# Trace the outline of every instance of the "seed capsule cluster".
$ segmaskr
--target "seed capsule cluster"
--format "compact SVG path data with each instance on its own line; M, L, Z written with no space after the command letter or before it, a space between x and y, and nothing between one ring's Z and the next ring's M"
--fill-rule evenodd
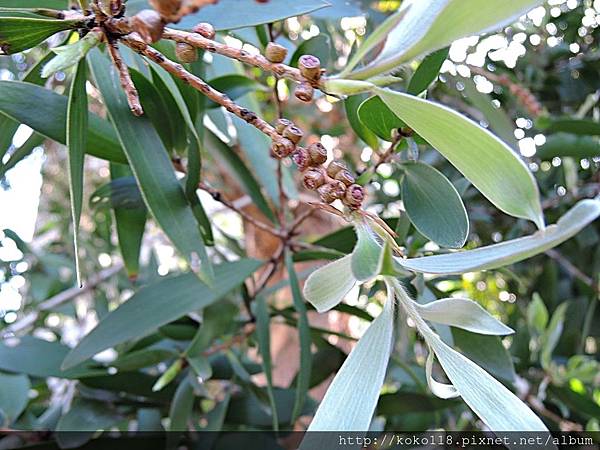
M329 204L338 199L351 209L360 208L365 198L364 188L356 183L355 177L351 174L344 163L340 161L332 161L327 167L323 167L327 159L327 150L320 142L314 143L305 148L298 145L304 133L288 119L279 119L274 128L281 137L273 142L271 153L273 157L280 159L290 156L303 175L303 184L306 189L317 191L322 201Z

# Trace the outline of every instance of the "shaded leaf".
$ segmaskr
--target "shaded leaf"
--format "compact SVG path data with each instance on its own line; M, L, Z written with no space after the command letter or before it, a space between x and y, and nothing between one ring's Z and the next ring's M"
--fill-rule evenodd
M0 390L0 412L3 418L7 422L3 425L9 425L19 417L27 405L29 399L28 397L30 386L29 378L25 375L4 373L0 372L0 386L3 386Z
M305 283L303 292L305 297L315 308L320 313L327 311L335 306L342 301L345 296L355 285L357 281L352 272L352 255L348 255L319 268L311 273ZM332 284L331 280L337 280Z
M364 143L373 149L378 148L379 142L376 134L369 129L360 119L358 113L359 106L368 98L367 94L348 96L344 101L345 110L348 121L354 131Z
M26 17L0 17L0 50L5 54L9 54L18 53L33 47L39 44L49 37L61 31L74 28L80 24L76 21L68 20L41 19Z
M384 102L381 98L374 96L363 102L358 109L358 115L361 122L378 136L386 141L391 142L393 130L401 128L406 125Z
M417 95L428 89L429 85L436 79L442 66L448 55L449 51L449 47L447 47L436 51L426 56L421 63L411 78L407 91L408 94Z

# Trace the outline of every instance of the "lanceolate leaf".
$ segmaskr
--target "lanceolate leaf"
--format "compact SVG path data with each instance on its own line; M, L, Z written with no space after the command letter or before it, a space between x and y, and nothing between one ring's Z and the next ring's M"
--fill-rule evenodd
M600 215L600 199L587 199L579 202L553 225L532 235L476 249L460 252L416 258L402 259L396 258L397 262L405 268L416 272L440 274L455 274L501 267L526 259L556 246L569 239L594 220Z
M469 225L467 212L460 196L450 181L442 174L434 168L424 163L419 162L403 163L404 177L401 184L402 198L407 213L411 221L421 233L443 247L458 248L462 247L466 241L469 231Z
M296 383L296 399L292 413L292 423L296 420L302 411L309 387L312 367L311 342L311 334L308 320L306 307L298 283L298 278L295 271L291 253L286 251L285 258L285 262L292 294L294 307L298 316L298 327L300 347L300 368Z
M2 53L7 54L19 53L37 45L49 37L61 31L73 28L78 24L76 21L64 20L41 19L24 17L0 17L0 49Z
M312 272L306 281L304 287L304 295L309 302L321 313L326 311L336 306L355 285L357 281L352 272L351 264L352 262L352 255L350 254L328 264ZM331 280L337 280L333 284Z
M447 298L428 303L423 305L415 304L415 307L424 319L434 322L460 328L477 333L488 335L504 335L514 333L514 331L492 316L478 304L471 300L459 298Z
M368 430L384 379L391 350L393 330L394 302L393 298L388 298L383 311L372 323L349 355L329 387L307 431L364 431ZM302 449L317 448L326 448L316 446L314 441L318 436L308 434L303 442Z
M73 224L74 247L77 283L82 286L78 249L78 234L83 198L83 190L84 162L88 124L88 106L86 89L87 73L86 61L82 60L77 66L70 90L67 114L67 137L69 176L69 183L71 203L71 212Z
M0 80L0 113L4 114L19 123L28 125L38 133L62 144L66 144L66 126L68 97L29 83ZM87 145L86 152L91 155L121 163L127 163L126 159L112 126L105 120L90 112Z
M9 425L18 417L25 408L28 402L28 395L30 387L30 383L29 379L26 375L2 373L0 371L0 385L3 387L0 390L0 412L3 415L2 420L6 420Z
M410 94L417 95L426 90L429 86L437 77L441 68L449 53L449 48L444 48L432 53L423 59L419 66L411 78L407 91Z
M344 104L347 118L354 132L368 145L373 149L378 148L378 140L376 135L359 119L358 110L359 106L367 99L366 93L361 95L350 96L344 100Z
M59 71L64 70L75 65L86 56L87 53L94 47L100 43L102 36L100 32L92 31L76 42L65 46L58 47L51 49L57 55L44 66L41 75L43 78L47 78Z
M382 248L376 240L374 234L369 226L364 222L357 222L355 226L357 237L357 243L352 255L351 265L352 269L352 273L358 281L365 281L378 275L381 271L381 262Z
M139 259L142 241L147 218L147 209L143 204L136 207L117 207L113 205L120 251L130 280L136 280L139 273ZM131 169L127 166L114 163L110 164L111 179L114 181L123 179L132 175Z
M383 49L376 59L365 68L352 73L352 77L363 79L392 69L419 56L444 47L459 38L498 29L516 20L521 15L542 2L541 0L522 0L500 1L478 0L434 0L426 2L414 0L403 3L397 15L405 14L395 28L390 32L386 30L387 39ZM373 34L378 34L377 29Z
M133 116L128 107L126 98L120 86L117 75L112 69L107 58L97 49L90 53L92 69L118 136L131 166L147 206L155 219L187 261L192 269L204 280L211 283L213 279L212 266L194 216L176 177L166 150L155 130L147 119Z
M534 221L540 230L544 227L543 216L537 186L533 177L524 163L509 147L489 132L461 115L441 105L391 90L376 88L376 92L394 113L448 159L485 196L497 207L508 214Z
M381 138L391 143L393 130L404 127L405 123L395 114L391 110L379 97L375 96L364 101L358 108L358 116L363 125L365 126Z
M215 302L240 284L262 264L253 260L242 260L237 262L224 264L216 267L215 275L220 282L212 289L198 280L193 274L189 274L168 278L143 288L118 308L107 315L69 354L63 362L63 367L68 368L88 359L101 351L131 339L144 337L166 324L190 312L199 310Z

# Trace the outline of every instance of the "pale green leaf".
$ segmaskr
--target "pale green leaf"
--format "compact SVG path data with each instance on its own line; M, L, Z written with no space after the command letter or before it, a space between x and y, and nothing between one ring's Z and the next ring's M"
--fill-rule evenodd
M329 387L307 431L364 431L368 430L379 396L384 379L391 350L394 321L394 303L393 298L388 298L383 311L372 323L347 358ZM309 439L300 447L305 449L318 447L308 445Z
M492 316L478 304L472 300L460 298L447 298L420 305L415 302L415 307L424 319L434 322L460 328L476 333L488 335L503 335L515 333L514 331Z
M496 30L513 22L536 5L541 4L543 0L433 0L429 1L414 0L403 2L395 16L402 18L391 31L387 28L383 30L386 41L383 49L374 61L364 68L352 73L352 77L363 79L391 70L402 64L423 55L446 46L460 38ZM374 35L382 35L381 30L375 30Z
M600 199L587 199L579 202L553 225L532 235L488 246L466 251L415 258L404 259L396 258L396 262L406 269L417 272L439 274L457 274L474 271L492 269L509 265L534 256L558 245L575 235L586 226L600 216Z
M47 63L43 68L41 74L42 78L47 78L53 75L58 71L62 71L77 64L86 56L89 51L101 42L102 34L99 32L92 31L75 43L59 47L56 47L51 50L57 55Z
M382 262L381 258L382 252L382 247L377 241L374 233L368 225L364 222L359 221L355 224L355 228L357 236L357 242L352 254L351 268L353 276L359 281L366 281L380 274L382 267Z
M0 372L0 413L3 419L8 421L5 425L9 425L18 418L25 408L28 402L28 396L30 387L30 382L28 376L21 374L10 374Z
M411 128L426 140L457 168L477 189L497 207L505 213L534 221L540 230L544 226L538 188L531 173L523 161L504 143L495 136L472 121L442 105L391 90L376 88L376 92L393 112Z
M339 304L348 293L355 285L357 281L353 275L351 265L352 255L347 255L339 259L317 269L308 277L305 283L303 292L306 299L315 307L318 312L325 312ZM335 282L330 281L335 280Z

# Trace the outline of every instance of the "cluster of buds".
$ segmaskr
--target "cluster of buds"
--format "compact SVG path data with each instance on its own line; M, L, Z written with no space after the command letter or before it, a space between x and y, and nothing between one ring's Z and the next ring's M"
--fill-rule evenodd
M302 137L303 132L288 119L279 119L276 125L276 129L281 138L274 140L271 150L272 156L278 159L290 156L303 175L303 183L306 189L317 191L322 201L328 204L340 199L346 206L352 209L360 208L365 198L364 188L356 183L355 177L351 174L344 163L340 161L334 161L324 168L324 164L327 160L327 149L319 142L314 143L305 148L297 145Z

